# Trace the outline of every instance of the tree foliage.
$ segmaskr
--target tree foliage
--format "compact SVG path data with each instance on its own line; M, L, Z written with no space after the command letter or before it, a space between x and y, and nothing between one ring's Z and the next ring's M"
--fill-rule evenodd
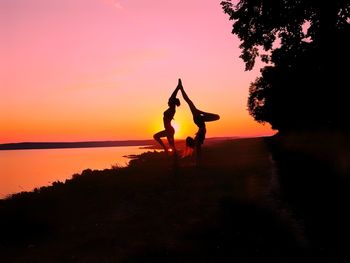
M251 115L259 122L267 122L280 131L322 128L335 129L349 129L350 104L346 90L350 87L348 79L350 58L350 0L334 0L330 1L310 0L241 0L234 2L230 0L221 2L224 11L233 21L232 33L238 36L241 41L241 57L245 63L247 71L254 67L256 59L259 58L267 65L261 69L261 75L249 87L248 109Z

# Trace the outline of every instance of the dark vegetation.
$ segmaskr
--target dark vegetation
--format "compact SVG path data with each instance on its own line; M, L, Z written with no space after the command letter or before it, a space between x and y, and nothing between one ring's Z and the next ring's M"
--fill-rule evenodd
M127 146L151 145L153 144L153 140L128 140L124 141L97 141L75 142L30 142L14 143L10 143L0 144L0 150L8 150L29 149L44 149L67 148L79 148L100 147L104 147Z
M310 141L298 145L301 138L290 138L287 142L277 136L273 137L216 141L203 148L203 167L195 168L193 156L180 160L178 169L174 168L171 158L163 153L149 151L132 160L129 167L93 171L88 169L63 183L57 182L49 187L43 187L32 192L19 193L0 201L0 262L217 262L347 262L346 243L342 239L349 236L348 196L349 177L348 170L349 152L345 146L342 155L321 151ZM344 144L344 138L335 136L328 146L330 151ZM316 148L319 159L312 159L313 153ZM279 150L290 155L279 155ZM292 160L295 166L290 166Z
M350 233L350 213L349 209L350 193L350 139L348 133L334 132L314 132L296 133L271 137L266 140L276 166L276 171L281 191L281 198L292 208L296 217L303 220L304 228L304 233L308 238L310 248L317 257L317 262L350 262L350 257L347 246Z
M346 91L350 87L348 75L350 58L350 0L323 1L313 0L300 1L296 0L240 0L233 4L231 0L221 2L224 11L233 22L232 32L241 40L241 57L245 63L247 70L252 70L258 57L265 65L260 69L261 75L249 86L248 111L259 123L268 123L279 133L266 140L276 171L276 176L280 190L279 198L293 210L295 217L302 220L304 232L310 246L308 251L313 255L311 262L350 262L346 246L350 234L348 204L350 200L349 188L350 184L350 124L349 120L350 111Z
M304 238L295 219L282 205L271 198L269 185L271 166L263 139L242 139L214 143L204 149L205 166L196 169L192 156L181 160L178 169L174 169L171 158L162 153L148 152L131 161L130 167L93 171L88 169L64 183L56 182L52 186L40 188L35 191L16 194L9 198L0 201L0 252L1 262L149 262L215 262L233 259L243 262L254 262L258 259L267 259L271 262L295 262L294 259L304 255Z
M259 122L272 124L272 128L281 132L313 130L343 130L350 131L350 124L348 120L350 113L346 91L350 87L348 75L350 58L350 0L321 1L317 0L279 0L275 1L265 0L239 0L236 6L230 1L222 1L222 6L224 10L234 22L232 32L242 41L240 47L242 51L241 57L246 64L246 70L250 70L254 67L256 58L260 57L263 62L268 63L261 70L261 76L251 83L248 101L248 108L251 115Z

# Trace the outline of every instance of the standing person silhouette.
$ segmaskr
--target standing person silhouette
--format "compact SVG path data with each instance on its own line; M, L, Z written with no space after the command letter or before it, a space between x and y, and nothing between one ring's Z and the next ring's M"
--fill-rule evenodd
M189 98L186 93L182 85L181 79L179 79L179 84L182 95L184 99L187 103L192 113L194 123L198 126L198 131L193 139L192 137L186 137L186 144L189 148L197 150L196 151L196 162L198 166L200 164L201 154L201 147L204 142L206 133L206 122L208 122L215 121L220 119L220 115L201 111L197 109L193 103Z
M171 122L175 114L176 110L176 106L180 106L180 100L176 97L178 92L180 88L179 85L178 85L172 94L168 101L168 109L164 111L163 116L163 121L164 127L165 129L155 134L154 134L153 138L164 148L165 152L169 153L169 151L162 140L160 139L163 137L167 137L167 138L170 148L174 155L176 155L176 150L174 140L175 129L172 127Z

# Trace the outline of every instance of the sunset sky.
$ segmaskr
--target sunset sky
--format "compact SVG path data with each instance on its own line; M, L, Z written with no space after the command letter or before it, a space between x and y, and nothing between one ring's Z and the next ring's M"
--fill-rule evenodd
M0 8L0 143L31 141L75 141L100 140L151 139L153 134L162 129L162 115L167 106L167 101L177 84L178 77L182 79L184 88L198 109L219 114L221 120L207 124L207 137L226 136L260 136L274 133L269 126L256 123L248 113L246 107L249 83L257 77L259 71L245 72L243 63L240 57L239 40L231 32L232 23L222 11L219 0L204 1L200 0L50 0L1 0ZM182 104L177 110L174 121L177 131L176 138L183 138L196 132L188 106L178 94Z

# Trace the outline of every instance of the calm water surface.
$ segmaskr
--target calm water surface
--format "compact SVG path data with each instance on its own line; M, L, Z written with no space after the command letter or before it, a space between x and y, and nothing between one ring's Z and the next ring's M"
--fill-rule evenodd
M89 148L56 149L24 150L20 150L0 151L0 199L5 197L10 194L23 191L30 191L37 187L49 185L53 182L58 181L63 182L71 177L74 173L80 173L85 169L100 169L111 168L112 165L125 166L129 163L130 159L124 156L134 154L139 154L148 150L139 148L143 146L129 146L127 147L111 147Z

